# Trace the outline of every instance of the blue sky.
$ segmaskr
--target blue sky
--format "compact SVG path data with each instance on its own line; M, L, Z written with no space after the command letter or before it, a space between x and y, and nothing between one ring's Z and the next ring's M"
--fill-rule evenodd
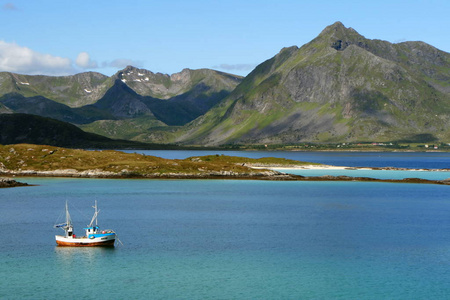
M129 64L155 72L171 74L186 68L194 69L209 68L245 76L258 64L274 56L284 47L301 46L314 38L327 26L339 20L347 27L351 27L367 38L387 40L394 43L404 41L423 41L450 53L450 0L380 0L376 1L324 0L309 1L297 0L226 0L222 1L208 0L124 0L120 1L110 0L0 0L0 70L24 74L66 75L88 71L95 71L110 76Z

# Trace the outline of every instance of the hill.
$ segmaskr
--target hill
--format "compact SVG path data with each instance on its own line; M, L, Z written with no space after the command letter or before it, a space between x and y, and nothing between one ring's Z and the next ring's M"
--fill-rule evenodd
M175 149L175 145L168 146L164 145L147 144L123 140L114 140L95 134L85 132L74 125L52 119L34 115L22 114L0 114L0 144L5 145L23 143L57 146L72 148L99 149L125 149L129 148L134 149Z
M408 42L393 44L386 41L367 39L351 28L346 28L342 23L338 22L323 30L319 36L301 48L293 47L282 49L279 54L256 67L228 97L206 114L189 124L172 136L175 141L190 144L202 144L211 145L237 143L243 144L317 142L326 143L337 142L415 140L421 137L437 140L450 140L450 130L447 125L450 121L450 55L422 42Z
M220 156L194 157L181 160L177 159L172 160L146 155L109 150L99 151L89 151L77 149L69 149L45 145L18 144L5 146L0 145L0 175L19 175L83 177L97 177L120 178L126 177L143 178L235 178L285 180L291 180L295 177L286 174L282 174L276 171L251 169L246 163L253 164L304 165L309 163L277 158L267 158L255 159Z

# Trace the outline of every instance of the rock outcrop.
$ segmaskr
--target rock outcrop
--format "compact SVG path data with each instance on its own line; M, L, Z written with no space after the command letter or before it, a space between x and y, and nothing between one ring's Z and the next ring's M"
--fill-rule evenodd
M28 186L28 184L26 183L19 182L15 180L8 178L0 178L0 188L7 188L23 186Z

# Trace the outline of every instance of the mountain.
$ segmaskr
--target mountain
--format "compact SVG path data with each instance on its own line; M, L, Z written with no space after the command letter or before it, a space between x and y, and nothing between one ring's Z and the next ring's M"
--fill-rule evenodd
M152 72L144 69L140 69L130 66L116 73L112 78L119 79L141 96L149 96L160 99L170 99L180 95L192 94L192 91L197 91L194 95L209 91L209 93L222 91L232 91L243 79L239 76L233 75L209 69L203 69L195 70L185 69L180 72L170 75Z
M82 73L70 76L54 76L32 75L24 75L5 72L0 72L0 96L12 93L21 95L25 97L30 97L41 96L56 102L72 107L78 107L94 103L104 95L107 90L111 87L113 80L109 77L99 73L91 72Z
M13 113L11 112L19 113L32 114L52 118L66 122L76 124L83 124L90 123L96 120L108 118L114 118L114 116L92 106L86 106L79 108L72 108L64 104L59 103L41 96L26 97L18 93L10 93L0 97L0 104L9 110L3 113Z
M27 98L37 96L41 96L58 103L64 104L73 108L93 104L105 96L108 91L118 79L141 96L149 96L153 98L166 100L177 97L191 100L197 96L206 96L223 91L231 92L242 79L242 77L208 69L195 70L185 69L180 72L170 75L153 72L129 66L110 77L94 72L87 72L69 76L24 75L6 72L0 72L0 96L11 94L19 94Z
M386 41L367 39L351 28L346 28L342 23L338 22L323 30L318 37L301 47L284 48L274 57L257 66L229 96L207 113L174 133L171 137L175 142L210 145L233 143L255 144L261 143L333 142L415 140L419 137L444 140L450 140L450 55L422 42L408 42L393 44Z
M243 78L209 69L192 70L186 69L179 73L169 75L152 72L130 66L110 77L91 72L61 77L20 75L6 72L0 73L0 113L22 113L33 114L56 119L78 125L89 131L101 133L116 138L125 138L130 139L145 132L154 127L179 126L186 124L206 112L213 106L228 95ZM125 132L123 128L132 128L132 132Z
M422 42L391 43L386 41L366 38L353 29L337 22L325 28L315 39L305 45L283 48L278 54L259 65L245 78L208 69L194 70L186 69L171 76L129 66L110 77L91 72L62 77L32 76L0 72L0 113L23 113L36 114L75 124L86 131L110 137L145 142L198 145L245 144L283 144L307 142L321 143L407 141L421 142L436 141L448 142L450 137L450 54Z
M168 125L183 125L191 121L206 112L219 101L227 96L230 92L226 90L214 91L218 87L206 86L203 82L194 86L186 93L164 100L148 96L142 96L136 92L121 80L117 79L114 84L101 99L94 104L82 108L92 107L108 113L118 119L135 118L141 116L150 116L159 120Z
M114 140L95 134L85 132L73 125L53 119L27 114L16 113L14 114L0 114L0 144L6 145L23 143L34 144L58 146L72 148L94 148L98 149L102 148L111 149L115 148L120 149L128 148L137 149L165 149L164 145L147 144L123 140Z
M178 126L186 124L206 112L218 102L227 96L242 81L241 77L207 69L193 70L185 69L181 72L170 75L158 73L155 74L149 71L129 66L116 74L114 84L106 94L93 105L99 108L112 110L112 114L119 118L133 118L145 115L151 115L165 124Z

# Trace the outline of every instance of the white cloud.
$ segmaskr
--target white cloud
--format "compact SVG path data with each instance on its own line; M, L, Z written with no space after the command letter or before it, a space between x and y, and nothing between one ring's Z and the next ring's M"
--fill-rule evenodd
M38 75L38 74L45 75L66 75L75 73L70 59L37 52L25 47L20 46L15 43L9 43L0 40L0 71L5 71L23 74Z
M143 62L129 59L117 59L110 61L106 61L99 64L94 60L92 60L87 52L80 52L75 60L70 59L37 52L29 48L18 45L15 43L11 43L0 40L0 72L3 71L21 74L34 75L46 75L57 76L70 75L81 72L79 70L106 68L111 68L122 69L129 65L136 67L143 67Z
M116 59L110 62L105 62L103 63L103 67L111 67L115 68L122 69L130 65L136 67L142 67L143 63L140 61L136 61L129 59Z
M215 69L220 69L230 71L234 70L241 71L247 71L252 70L258 65L256 64L221 64L219 65L211 67Z
M236 64L232 65L226 64L221 64L217 66L212 67L215 68L225 70L235 70L244 71L253 70L256 66L256 64Z
M76 65L84 69L91 69L98 68L98 65L96 61L92 61L90 58L89 54L86 52L80 52L76 60Z

